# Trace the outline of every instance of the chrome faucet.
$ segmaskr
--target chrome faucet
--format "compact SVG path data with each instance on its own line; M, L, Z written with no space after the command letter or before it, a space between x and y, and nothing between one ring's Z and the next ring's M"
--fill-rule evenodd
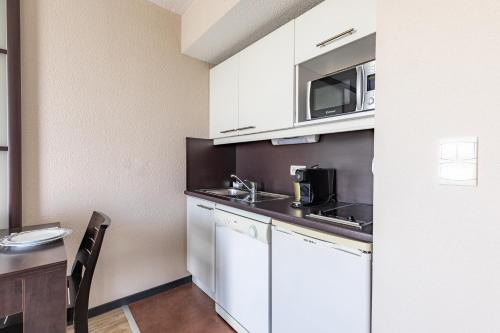
M241 183L245 188L247 188L252 195L256 194L257 190L257 183L252 181L246 180L244 181L240 179L237 175L233 174L231 174L230 177L235 179ZM249 187L246 183L247 181L250 185Z

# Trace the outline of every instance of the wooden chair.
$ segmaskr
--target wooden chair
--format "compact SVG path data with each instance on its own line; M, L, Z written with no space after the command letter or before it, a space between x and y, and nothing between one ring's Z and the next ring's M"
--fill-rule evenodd
M75 261L73 265L71 275L67 277L69 301L68 310L68 322L74 324L74 333L88 333L88 308L89 296L93 274L99 255L104 235L111 222L110 218L103 214L98 212L93 212L92 216L88 225L84 236L77 253Z

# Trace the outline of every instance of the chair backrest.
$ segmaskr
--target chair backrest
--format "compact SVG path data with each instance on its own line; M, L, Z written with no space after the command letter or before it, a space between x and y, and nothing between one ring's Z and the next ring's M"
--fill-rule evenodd
M74 284L76 296L74 307L73 318L75 325L75 332L79 323L87 323L89 294L93 275L100 251L104 235L112 220L104 214L94 211L91 218L79 248L72 268L71 279Z

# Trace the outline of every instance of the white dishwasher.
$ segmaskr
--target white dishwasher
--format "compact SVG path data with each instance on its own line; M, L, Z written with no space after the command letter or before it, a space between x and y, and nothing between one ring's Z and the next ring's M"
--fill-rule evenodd
M330 332L347 333L369 333L371 329L371 252L371 244L354 241L273 220L273 225L272 230L272 333Z
M238 332L265 333L270 332L270 218L225 206L216 205L215 213L216 227L216 312L222 317Z

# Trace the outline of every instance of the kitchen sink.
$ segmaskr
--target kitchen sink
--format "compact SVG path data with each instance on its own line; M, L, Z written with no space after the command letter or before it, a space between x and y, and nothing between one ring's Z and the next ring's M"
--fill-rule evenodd
M267 201L273 200L277 200L289 198L289 196L285 195L266 192L259 191L253 194L248 191L238 189L230 188L226 188L222 189L203 189L198 191L218 196L220 196L251 203Z
M200 190L203 192L209 193L215 195L227 196L232 197L240 195L247 195L250 193L247 191L230 188L226 188L224 189L216 189Z

